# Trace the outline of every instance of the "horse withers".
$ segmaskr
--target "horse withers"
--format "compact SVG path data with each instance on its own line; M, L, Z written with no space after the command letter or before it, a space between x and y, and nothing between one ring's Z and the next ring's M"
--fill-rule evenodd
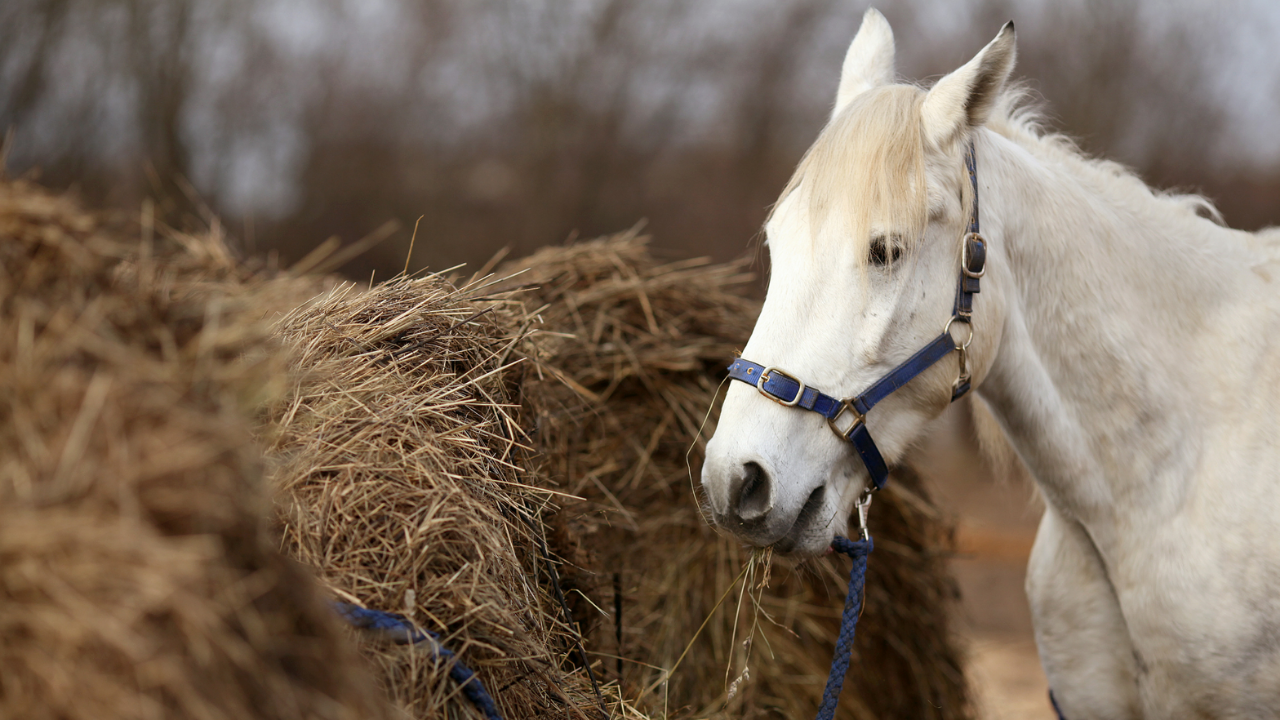
M906 460L954 395L970 387L988 405L1045 497L1046 507L1031 556L1027 585L1041 659L1064 716L1071 718L1248 718L1280 715L1280 395L1280 255L1275 232L1254 235L1221 227L1215 210L1202 198L1158 193L1117 164L1083 157L1066 139L1041 131L1008 80L1016 55L1012 24L967 63L929 88L894 83L894 40L884 16L870 9L846 56L832 117L784 190L765 228L772 269L764 308L742 356L770 379L732 384L704 464L702 481L715 522L753 544L818 555L847 530L851 510L876 474L862 435L887 465ZM943 332L955 343L902 382L883 383ZM970 314L959 319L959 297L970 274L983 276ZM980 212L983 264L972 274L973 224ZM862 404L872 388L878 405Z

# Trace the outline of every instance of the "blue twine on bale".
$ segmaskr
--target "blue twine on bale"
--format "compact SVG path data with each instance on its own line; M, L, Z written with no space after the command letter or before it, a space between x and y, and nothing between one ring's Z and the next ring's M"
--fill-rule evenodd
M836 643L830 674L824 691L823 698L816 720L833 720L842 688L851 660L851 654L857 623L860 616L864 597L867 557L874 547L871 538L855 542L837 535L833 540L832 547L835 551L849 556L853 561L840 630Z
M348 623L357 628L378 632L385 635L398 644L425 645L429 647L431 656L438 661L452 662L449 672L450 676L460 687L463 693L476 708L483 713L487 720L502 720L495 703L473 671L457 660L455 654L440 643L438 635L419 628L401 614L367 609L351 603L334 602L333 607Z

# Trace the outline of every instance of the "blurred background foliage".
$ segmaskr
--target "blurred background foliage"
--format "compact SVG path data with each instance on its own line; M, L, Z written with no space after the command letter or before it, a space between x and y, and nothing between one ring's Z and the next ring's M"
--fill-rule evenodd
M9 130L4 169L59 188L72 188L94 205L135 213L148 196L172 225L209 224L216 215L243 249L292 262L332 235L351 243L394 218L401 226L391 239L344 268L353 277L388 276L403 268L414 221L423 215L412 266L478 265L505 245L522 254L544 244L626 228L645 218L658 246L680 255L709 254L721 260L744 252L797 160L827 119L842 57L867 5L849 0L7 0L0 7L0 127ZM1223 0L1215 3L1168 0L883 0L879 5L896 29L900 76L930 80L966 61L1011 17L1018 23L1020 75L1045 99L1050 123L1078 138L1085 149L1127 163L1156 185L1204 192L1216 202L1232 226L1252 228L1280 222L1280 52L1280 7L1271 0Z

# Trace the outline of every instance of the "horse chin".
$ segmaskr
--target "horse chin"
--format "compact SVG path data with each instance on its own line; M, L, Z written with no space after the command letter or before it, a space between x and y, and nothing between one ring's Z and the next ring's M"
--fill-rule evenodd
M831 535L816 535L805 534L798 538L786 537L771 546L774 551L782 554L802 558L823 556L831 550Z
M845 519L843 524L847 525L848 512L836 507L823 495L815 493L802 509L785 536L770 545L776 552L801 557L819 556L827 553L830 549L833 537L839 532L848 528L841 528L841 519Z
M825 555L830 551L833 538L836 533L830 525L795 530L771 546L775 552L798 557L815 557Z

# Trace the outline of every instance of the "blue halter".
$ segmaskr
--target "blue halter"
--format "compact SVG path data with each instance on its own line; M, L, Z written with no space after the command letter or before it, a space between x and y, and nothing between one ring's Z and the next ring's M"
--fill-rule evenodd
M973 146L971 142L964 160L973 191L973 202L968 229L963 238L961 269L952 316L939 336L858 395L840 399L826 394L779 368L764 366L739 357L729 367L729 378L753 385L766 397L782 405L815 412L823 416L832 432L853 445L869 473L871 481L869 492L883 488L888 479L888 467L866 427L866 416L876 404L955 350L959 355L959 374L953 386L952 402L963 396L970 390L970 376L967 364L967 348L973 337L971 322L973 295L980 291L980 278L985 274L986 244L979 232L976 160ZM956 322L970 327L963 344L953 339L949 331Z

